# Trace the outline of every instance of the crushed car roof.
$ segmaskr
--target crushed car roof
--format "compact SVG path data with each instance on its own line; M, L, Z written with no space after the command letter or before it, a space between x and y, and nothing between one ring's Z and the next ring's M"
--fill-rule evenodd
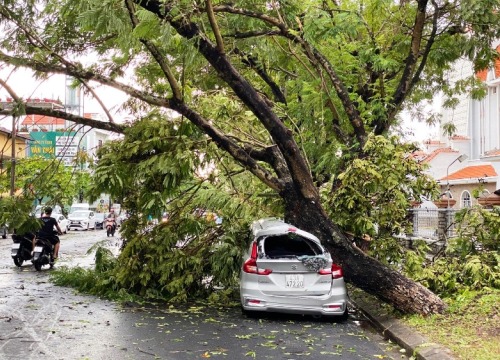
M252 230L254 237L258 237L274 235L280 235L290 233L295 233L303 237L307 238L316 242L321 243L317 237L310 233L300 229L293 225L286 223L282 220L277 218L265 218L253 222L252 226Z

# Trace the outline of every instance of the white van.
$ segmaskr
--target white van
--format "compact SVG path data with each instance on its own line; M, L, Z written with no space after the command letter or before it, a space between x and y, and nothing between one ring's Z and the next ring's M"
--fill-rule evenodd
M44 209L48 206L46 205L37 205L35 209L34 216L38 218L42 216ZM62 210L60 206L58 205L56 205L52 207L52 214L62 214Z

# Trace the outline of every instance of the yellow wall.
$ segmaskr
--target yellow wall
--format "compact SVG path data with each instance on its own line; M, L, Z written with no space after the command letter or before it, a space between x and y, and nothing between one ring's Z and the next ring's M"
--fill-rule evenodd
M0 132L0 154L2 154L4 159L10 159L11 155L11 145L12 143L9 134L5 134L4 132ZM16 138L16 158L22 158L26 157L26 148L27 150L26 140L23 138Z

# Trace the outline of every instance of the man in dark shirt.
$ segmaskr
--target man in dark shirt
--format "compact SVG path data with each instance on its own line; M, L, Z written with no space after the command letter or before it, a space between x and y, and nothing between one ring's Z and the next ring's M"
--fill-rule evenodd
M62 232L55 218L51 217L52 209L51 207L46 207L44 213L40 219L42 223L42 228L38 231L37 236L48 239L54 247L54 260L58 259L58 254L60 245L60 241L58 236L54 235L54 226L55 226L59 235L62 235ZM34 248L36 240L33 243L33 248Z

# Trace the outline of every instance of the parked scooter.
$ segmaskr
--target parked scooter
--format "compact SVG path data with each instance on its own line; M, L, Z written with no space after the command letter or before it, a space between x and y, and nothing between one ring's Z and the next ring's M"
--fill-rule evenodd
M39 237L37 234L33 255L32 262L34 266L37 271L41 271L43 265L48 265L53 269L54 263L54 247L51 243L49 239L43 237Z
M106 229L107 237L112 236L114 236L115 232L116 226L115 220L112 218L107 218L106 221Z
M20 235L14 234L12 235L13 243L11 250L11 255L16 266L21 267L24 261L30 260L32 257L31 253L32 251L32 242L33 234L27 233L29 234L24 234Z

